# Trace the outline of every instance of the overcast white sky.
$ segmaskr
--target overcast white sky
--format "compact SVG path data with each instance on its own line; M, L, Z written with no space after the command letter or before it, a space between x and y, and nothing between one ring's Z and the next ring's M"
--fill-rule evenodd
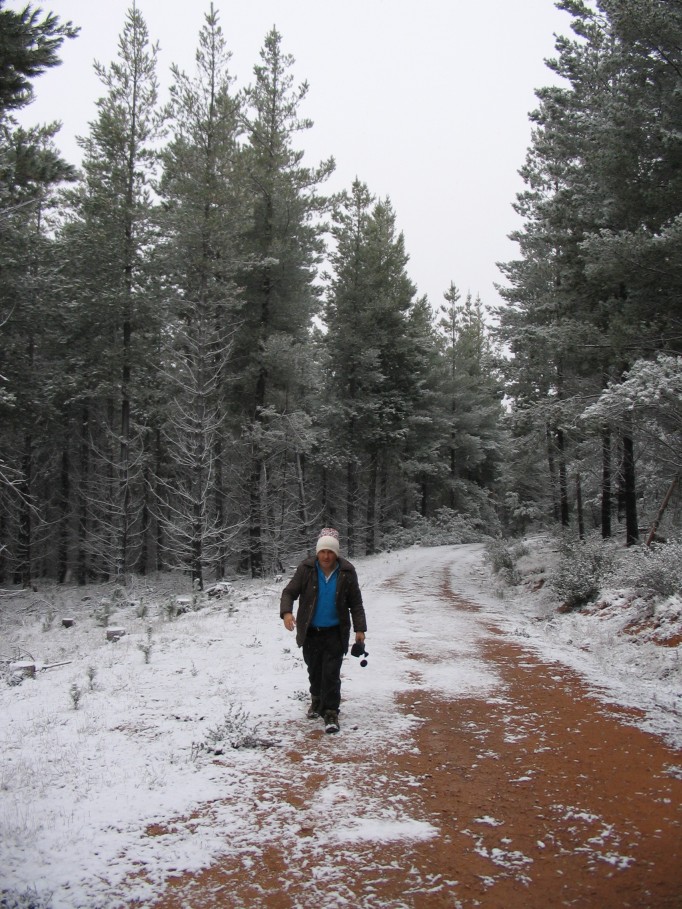
M520 223L511 206L522 185L518 172L530 141L529 111L537 105L533 90L555 81L543 60L554 55L554 34L570 33L570 17L555 8L553 0L272 0L252 0L238 4L214 0L232 57L232 71L240 88L249 83L266 34L274 24L283 36L283 49L295 57L295 80L309 82L310 90L303 113L316 123L306 138L306 163L313 164L333 154L338 165L329 189L348 188L357 175L377 197L391 197L410 257L409 273L421 293L426 293L435 307L451 282L494 306L499 300L493 284L502 280L495 263L515 258L517 248L506 237ZM80 159L74 136L86 135L103 89L93 72L94 59L106 65L116 58L119 37L132 0L32 0L35 5L81 27L80 37L62 46L63 65L34 81L37 99L21 118L26 125L56 119L64 123L58 141L66 158L76 164ZM160 42L159 77L165 101L171 63L192 73L198 34L211 1L137 0L152 40ZM20 9L25 3L9 0L7 8Z

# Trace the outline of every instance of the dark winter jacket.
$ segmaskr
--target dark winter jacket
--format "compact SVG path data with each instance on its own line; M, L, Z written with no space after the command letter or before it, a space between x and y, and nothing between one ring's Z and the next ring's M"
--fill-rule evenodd
M318 590L318 578L315 557L309 557L299 564L292 579L283 590L280 603L280 617L293 612L293 602L299 600L296 622L296 639L298 646L302 646L315 609ZM336 605L344 651L347 653L351 630L351 619L354 632L366 632L367 628L361 593L355 568L347 559L338 558L339 572L336 595Z

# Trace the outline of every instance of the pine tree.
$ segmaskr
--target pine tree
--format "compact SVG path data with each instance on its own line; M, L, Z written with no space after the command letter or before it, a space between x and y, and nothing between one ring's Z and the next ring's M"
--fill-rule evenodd
M64 39L76 37L78 29L50 14L41 20L41 11L27 7L19 13L3 9L4 2L0 2L0 251L0 362L2 366L0 389L0 581L9 574L27 586L31 581L38 556L35 545L38 526L44 538L48 520L44 507L44 495L50 491L50 457L56 426L52 409L52 391L55 372L51 313L54 298L55 270L51 254L51 220L56 188L62 183L74 179L75 173L57 151L53 142L60 124L25 129L18 127L12 113L28 105L33 97L32 79L61 62L58 53Z
M413 406L406 422L409 431L396 452L400 486L394 494L400 500L400 511L390 515L392 524L407 527L417 513L422 519L431 520L442 505L441 489L448 470L443 458L444 441L449 434L449 416L443 393L443 372L441 339L434 321L432 307L424 295L417 299L410 310L406 334L412 346L414 384L413 389Z
M496 368L490 332L486 325L482 302L468 293L463 303L458 288L453 283L444 295L445 303L440 309L439 327L442 333L442 351L444 374L443 390L449 425L449 437L444 447L449 468L448 499L445 504L453 510L473 518L490 531L496 520L489 499L489 491L494 487L498 469L504 454L503 414L501 405L502 384Z
M65 38L75 38L80 30L69 21L61 24L59 18L50 13L41 19L42 10L33 8L29 5L19 12L4 9L5 0L0 0L0 46L3 50L0 65L0 118L8 111L22 109L32 102L34 92L32 80L48 69L61 64L59 52Z
M119 43L118 58L108 68L96 62L95 69L107 93L97 102L98 114L87 137L81 141L84 152L82 185L68 198L70 208L62 239L67 255L72 285L72 331L82 340L86 387L81 393L84 415L90 425L93 465L87 468L92 488L81 492L88 500L89 538L102 572L119 575L133 569L140 551L140 518L144 500L143 483L146 387L158 366L159 312L150 283L152 276L149 260L155 234L151 186L156 172L161 127L157 103L156 46L150 45L146 24L134 5L127 15Z
M679 267L682 144L678 127L682 111L678 88L682 59L682 12L678 4L652 0L603 0L594 7L575 0L565 0L557 5L571 14L576 40L560 39L557 44L558 58L549 65L566 80L566 87L543 90L527 177L529 184L527 220L522 239L543 238L554 266L554 290L544 298L557 301L553 319L555 347L548 360L555 364L560 385L562 415L553 425L584 430L576 420L584 406L611 382L620 380L639 357L650 358L660 350L676 350L680 324ZM637 440L627 422L599 427L601 465L588 473L600 475L602 534L610 534L612 488L620 487L627 543L638 540L637 506L639 495L635 472ZM530 259L522 245L525 261L520 270L507 271L514 285L509 302L527 300L532 289ZM619 450L620 464L616 472L610 463ZM524 347L523 333L514 333ZM533 317L525 323L537 327Z
M287 394L295 380L291 370L297 359L292 348L309 343L311 320L318 307L314 270L323 253L321 216L329 203L319 195L319 188L332 172L335 163L331 159L312 169L302 164L303 153L293 147L297 135L313 126L310 120L300 118L299 110L309 90L306 82L295 89L291 70L294 58L282 51L280 35L274 28L266 37L259 64L254 68L255 82L245 91L247 144L245 150L245 164L251 200L251 222L245 236L251 267L244 273L243 327L235 340L235 365L241 377L238 393L251 444L250 470L247 482L250 497L248 554L252 575L260 574L264 566L264 538L272 513L266 470L269 434L266 413L281 413L287 406Z
M0 348L2 371L0 399L0 462L4 488L0 490L10 516L7 535L14 560L13 576L25 585L31 583L38 554L34 547L36 530L40 527L43 535L49 525L45 497L50 498L50 485L52 449L61 429L54 409L56 388L59 384L59 347L55 332L54 310L59 278L52 247L51 226L56 187L64 180L72 178L73 170L62 162L53 146L51 127L22 133L27 139L28 158L34 172L31 180L24 171L20 194L29 203L14 211L8 219L8 229L4 232L0 251L2 290Z
M416 417L424 391L428 358L424 356L424 302L415 300L415 288L406 271L408 261L403 235L397 231L395 214L389 200L376 201L365 184L356 179L349 193L342 194L335 209L332 231L336 245L331 260L334 269L325 313L328 369L330 378L326 417L329 455L343 466L346 537L350 554L359 544L364 524L364 551L373 552L379 540L379 529L385 518L389 483L403 487L397 496L402 506L405 478L401 468L401 454L407 449L410 432L416 428ZM359 510L364 506L364 522Z
M164 171L160 189L165 204L160 226L164 241L159 258L170 299L164 388L173 401L163 408L163 431L168 443L169 475L163 479L160 513L173 554L173 562L190 570L193 581L203 588L205 569L211 566L217 579L225 575L228 545L235 532L230 531L225 451L235 441L227 436L228 399L231 393L230 354L241 307L235 277L242 265L240 247L247 214L241 167L239 101L230 93L233 81L228 68L230 58L216 12L212 5L200 34L193 79L174 67L169 116L173 139L163 154Z

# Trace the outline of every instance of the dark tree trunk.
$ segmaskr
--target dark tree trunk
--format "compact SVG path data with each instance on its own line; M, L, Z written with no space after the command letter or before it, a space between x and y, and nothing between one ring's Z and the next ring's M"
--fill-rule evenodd
M311 537L311 532L308 513L307 500L305 486L305 467L304 456L297 452L295 455L295 463L298 493L299 515L300 522L303 529L303 535L306 546L308 545Z
M450 462L449 466L450 472L450 481L449 502L450 508L454 510L456 505L455 485L456 473L456 453L455 448L451 445L449 453L450 457L449 458Z
M602 432L602 472L601 495L601 531L603 539L610 538L612 533L611 526L611 508L612 490L611 467L611 433L608 426L604 426Z
M355 554L355 539L356 529L355 510L357 495L357 465L352 460L347 463L347 537L348 555L352 558Z
M383 539L383 530L386 524L388 497L388 460L384 449L380 459L380 473L379 486L380 490L379 501L379 544Z
M578 529L580 541L585 539L585 531L582 494L581 479L579 471L576 475L575 483L576 487L576 503L577 509Z
M0 583L5 583L8 570L5 546L0 545ZM0 540L5 540L7 532L7 522L4 509L0 509Z
M546 440L548 467L552 500L552 511L554 520L558 523L560 519L560 512L557 475L554 454L554 444L551 427L548 423L546 426Z
M375 553L376 511L376 503L378 472L378 455L375 449L370 454L370 459L368 485L367 508L366 514L367 520L365 543L366 554L371 555Z
M151 485L151 472L147 456L145 456L145 464L143 472L142 508L141 515L141 540L140 551L138 561L138 572L143 576L147 574L149 562L149 556L151 525L151 513L149 505L149 493Z
M88 566L86 550L88 527L88 509L87 500L89 481L90 462L89 458L90 452L88 436L89 414L87 407L83 407L80 437L79 471L78 510L78 542L77 565L77 581L79 585L87 584L88 574Z
M262 500L261 483L263 472L263 461L255 440L251 466L249 494L250 501L249 530L249 554L252 578L262 577L263 563L262 536ZM264 365L259 371L255 392L254 422L259 425L262 421L262 409L265 403L267 375ZM269 285L268 283L263 306L263 325L267 324L269 308Z
M262 507L261 481L264 466L261 454L254 444L254 453L251 467L250 490L249 551L252 578L262 577L263 565L262 528ZM270 329L270 316L273 287L270 269L266 265L261 286L261 303L259 348L264 350ZM265 364L261 361L256 382L254 398L254 422L258 424L262 423L262 411L265 405L268 376ZM272 199L268 197L266 203L265 234L265 249L270 250L273 236L273 210Z
M132 139L128 147L126 198L124 264L125 280L123 293L122 322L120 437L119 471L118 528L117 553L115 570L117 575L124 576L128 570L130 538L131 484L130 472L131 446L131 390L132 368L133 305L135 243L133 215L135 202L137 127L138 108L135 100L131 108L132 117L131 127Z
M250 507L249 536L249 555L252 578L262 577L263 561L261 526L261 510L262 506L261 485L262 463L258 457L254 457L252 461L249 487Z
M58 583L62 584L66 579L68 571L69 531L70 477L70 462L68 442L63 447L61 462L59 506L60 515L59 520L58 559L57 573Z
M565 452L565 439L563 429L557 428L556 432L559 467L559 490L561 523L563 527L568 527L570 523L569 506L568 485Z
M623 446L623 487L626 529L626 546L636 545L639 539L639 532L637 518L636 485L634 449L634 443L631 430L628 428L623 430L622 440Z
M196 432L195 457L193 485L193 498L190 563L193 589L198 586L198 590L203 590L204 579L203 574L205 553L204 552L204 533L205 527L204 514L205 502L204 498L205 476L205 436L203 431L200 427Z
M328 470L323 466L322 471L320 500L321 498L321 512L324 525L327 526L334 523L330 518L329 513Z
M158 571L163 571L168 569L166 536L165 535L164 521L157 518L156 523L156 565ZM157 429L155 445L156 447L156 477L155 482L158 489L158 479L162 476L164 461L164 450L162 442L162 435L160 429ZM167 510L163 502L160 507L162 516Z
M97 554L102 580L108 581L113 570L116 571L116 565L119 541L117 537L120 519L118 494L120 490L120 476L117 476L116 467L117 454L115 449L114 438L116 422L116 407L114 399L108 398L107 405L108 425L111 435L108 451L106 474L106 490L103 499L104 510L98 511L96 519L101 526L99 550Z
M227 563L227 555L225 501L223 459L223 447L222 440L218 434L214 444L214 453L213 457L215 481L214 488L214 508L219 535L215 565L215 579L219 581L225 578Z
M123 376L123 386L124 390L121 411L121 432L119 470L119 492L117 505L118 523L117 553L115 571L118 576L124 575L128 567L128 558L130 523L130 401L128 395L129 368L125 368Z
M31 504L32 496L33 470L33 439L28 433L24 439L24 452L22 458L22 477L19 485L20 503L19 527L17 546L18 565L17 563L16 580L24 587L30 587L32 579L32 508Z
M192 530L191 551L191 573L193 588L198 587L199 590L203 590L203 559L202 536L203 525L201 513L201 505L198 501L194 506L193 526Z
M656 534L661 520L672 497L675 488L679 480L679 475L676 475L673 479L670 485L649 532L646 542L647 548L656 538Z

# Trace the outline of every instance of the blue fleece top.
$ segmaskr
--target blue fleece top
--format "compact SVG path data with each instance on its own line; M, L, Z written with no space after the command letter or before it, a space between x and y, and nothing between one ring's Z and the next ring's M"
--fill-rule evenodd
M313 627L330 627L339 625L339 620L335 605L339 568L338 562L328 580L317 561L316 563L318 578L318 592L315 610L311 622Z

